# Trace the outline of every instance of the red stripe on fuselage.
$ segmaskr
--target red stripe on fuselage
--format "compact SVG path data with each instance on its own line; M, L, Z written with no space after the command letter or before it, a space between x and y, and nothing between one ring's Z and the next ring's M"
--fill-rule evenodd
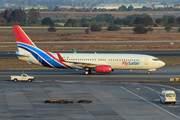
M74 69L70 67L56 58L47 51L43 50L41 51L43 51L49 55L51 57L61 64L71 69Z

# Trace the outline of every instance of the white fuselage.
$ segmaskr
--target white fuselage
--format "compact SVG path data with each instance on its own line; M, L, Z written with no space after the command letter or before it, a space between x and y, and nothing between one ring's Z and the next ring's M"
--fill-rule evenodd
M71 53L60 53L60 54L65 61L67 61L68 62L63 62L72 68L78 68L74 66L79 66L79 63L82 68L89 67L94 67L94 64L99 65L110 65L112 69L147 69L151 71L152 71L165 65L165 64L163 61L159 60L155 57L149 55L133 54L103 54L97 53L99 54L91 53L79 53L75 54ZM40 61L41 60L38 60L31 55L28 59L24 60L32 63L42 65ZM48 58L44 57L43 58L39 58L43 60L52 65L51 66L51 67L60 68L59 66L53 65L51 63L56 60L52 58ZM58 57L56 53L51 53L57 60L58 58ZM84 62L84 67L83 65ZM63 68L65 67L61 67Z

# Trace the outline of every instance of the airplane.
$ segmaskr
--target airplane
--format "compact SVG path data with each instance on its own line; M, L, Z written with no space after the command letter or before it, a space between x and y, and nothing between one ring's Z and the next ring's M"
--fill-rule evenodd
M97 73L109 73L115 70L144 70L148 70L147 74L151 74L151 71L155 71L156 69L164 66L165 64L164 62L153 56L140 54L116 54L110 53L112 54L104 53L75 53L77 54L71 53L58 53L56 50L56 53L49 52L44 50L42 50L36 46L21 28L21 27L17 25L13 25L14 35L15 33L15 38L17 43L18 51L16 52L18 59L25 61L31 64L35 64L40 65L47 67L62 69L76 69L85 70L84 74L86 75L91 74L92 71L95 71Z

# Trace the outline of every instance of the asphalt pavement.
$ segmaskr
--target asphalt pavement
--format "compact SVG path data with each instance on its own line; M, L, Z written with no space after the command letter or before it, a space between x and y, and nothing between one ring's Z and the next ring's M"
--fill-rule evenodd
M72 69L59 69L41 70L25 70L24 72L28 74L29 75L35 76L35 78L36 80L45 81L51 80L56 81L87 81L91 82L96 81L112 81L112 80L116 82L127 81L149 81L153 82L160 81L164 81L166 82L170 80L170 78L180 78L180 66L165 66L161 68L160 68L155 71L152 71L150 75L146 74L148 70L131 70L133 71L125 70L115 70L114 72L108 73L97 73L93 71L92 70L92 74L88 75L84 75L84 70L80 70L76 71L75 69L71 70ZM0 81L9 80L11 75L18 75L22 74L23 71L21 70L11 70L7 71L0 71Z
M16 83L11 81L4 81L0 83L0 120L40 120L44 119L49 120L153 120L179 120L180 118L179 111L180 113L180 89L176 87L169 83L165 85L161 83L116 83L86 82L49 82L35 81L31 83L27 82L20 82ZM170 89L175 91L177 96L177 104L160 104L159 99L159 93L164 89L168 90ZM73 100L73 103L63 104L54 103L45 104L44 101L47 100ZM78 103L79 100L89 100L94 101L91 103ZM178 85L180 86L179 82Z

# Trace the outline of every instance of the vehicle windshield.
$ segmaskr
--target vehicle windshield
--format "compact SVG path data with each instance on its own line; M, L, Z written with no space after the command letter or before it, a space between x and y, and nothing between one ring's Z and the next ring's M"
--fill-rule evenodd
M166 94L166 97L175 97L175 94L173 93L168 93L170 94Z

